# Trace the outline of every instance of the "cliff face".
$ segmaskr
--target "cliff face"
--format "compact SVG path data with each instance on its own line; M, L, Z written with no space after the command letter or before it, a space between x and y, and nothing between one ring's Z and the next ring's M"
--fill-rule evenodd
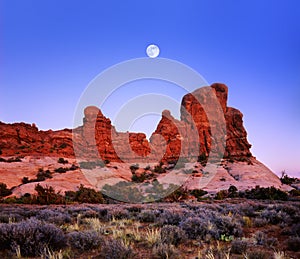
M173 161L181 157L188 158L211 155L212 141L215 141L214 152L223 154L225 158L238 159L251 157L250 146L247 140L247 133L243 125L242 113L238 110L227 106L228 87L217 83L210 86L210 90L214 93L221 107L221 115L225 119L226 129L218 126L218 121L214 121L220 114L209 120L207 114L217 112L215 104L211 103L201 88L183 97L181 107L181 119L177 120L166 110L162 112L162 117L155 131L148 142L144 133L123 133L117 132L111 123L110 119L106 118L97 107L87 107L84 112L83 126L77 128L72 131L67 129L56 131L39 131L36 126L23 123L8 124L0 123L0 149L3 156L26 155L42 155L53 156L74 157L73 140L77 151L76 155L88 159L96 158L100 155L102 160L132 162L142 162ZM225 149L222 153L222 140L225 136ZM212 137L212 126L219 136Z
M72 130L67 129L63 130L54 131L50 130L46 131L39 131L35 124L29 125L31 124L21 123L7 124L0 122L0 150L3 156L21 156L32 155L74 157L72 138Z

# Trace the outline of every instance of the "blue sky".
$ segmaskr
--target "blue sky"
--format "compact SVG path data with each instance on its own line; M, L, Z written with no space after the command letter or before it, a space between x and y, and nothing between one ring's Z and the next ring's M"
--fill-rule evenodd
M300 101L300 2L296 0L278 1L240 1L236 0L220 1L212 0L168 1L143 1L89 0L91 1L49 0L1 0L0 9L0 27L1 31L0 56L0 85L1 89L0 102L0 120L6 122L24 121L30 123L34 122L42 129L72 127L74 110L82 93L90 81L102 71L113 65L126 60L145 56L145 50L148 44L155 43L161 48L160 57L177 60L195 69L210 83L223 82L229 86L229 105L240 109L244 115L244 121L249 137L249 141L253 144L252 153L277 173L285 169L288 173L300 176ZM110 115L108 110L104 115ZM181 98L178 93L177 100Z

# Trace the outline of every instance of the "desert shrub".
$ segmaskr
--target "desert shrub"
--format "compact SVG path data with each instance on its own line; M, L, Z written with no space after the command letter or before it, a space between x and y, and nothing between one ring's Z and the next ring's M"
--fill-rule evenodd
M213 222L218 230L220 236L223 235L225 235L225 237L233 236L237 237L241 237L243 233L243 230L241 225L233 220L231 217L227 216L219 216L221 217L216 217L213 221Z
M70 192L66 192L66 196L68 197L68 201L69 200L81 203L104 203L104 199L102 193L91 188L84 187L82 184L78 187L80 188L74 193Z
M185 233L180 227L172 225L166 225L161 228L161 237L162 243L175 245L176 246L187 238Z
M57 211L49 209L43 209L45 210L41 210L36 216L37 219L43 221L50 223L52 223L59 226L71 222L71 218L69 214L60 212L61 211Z
M13 251L19 245L21 252L22 256L37 256L44 250L45 246L54 251L63 248L66 244L65 240L65 236L62 230L52 224L46 224L34 219L29 219L29 220L18 222L20 223L4 224L0 224L0 234L1 238L0 243L0 250L9 249Z
M146 174L144 173L140 173L142 174L138 175L134 172L132 172L132 176L131 179L133 182L140 183L144 182L146 178Z
M300 190L292 189L293 190L289 191L289 195L292 197L296 197L300 196Z
M105 221L107 220L108 210L109 209L103 208L95 208L96 215L95 216L95 217L100 219L101 220Z
M22 184L26 184L30 182L31 180L27 177L23 177L22 180Z
M155 222L158 216L159 216L159 212L155 210L145 209L146 210L142 210L138 216L139 221L142 222L148 223L152 222Z
M229 190L220 190L220 191L216 193L215 198L215 199L220 200L222 200L228 198L234 198L239 197L238 189L233 185L232 185L227 189Z
M151 170L151 169L150 165L148 165L143 169L146 171Z
M169 209L165 209L160 215L158 221L161 225L179 225L181 221L185 218L183 211Z
M152 254L153 258L162 259L167 259L172 258L177 259L175 258L180 258L180 254L178 250L172 245L163 243L160 243L153 247Z
M190 217L183 221L180 225L186 233L191 239L199 238L205 240L210 240L211 238L225 240L223 241L228 241L232 240L234 236L237 237L241 237L243 232L241 224L237 220L233 220L233 218L228 216L224 216L215 211L204 209L206 208L202 208L197 211L197 217Z
M68 160L66 160L63 158L59 158L57 162L63 164L67 164L68 162Z
M255 209L254 205L252 201L248 201L244 203L242 203L239 207L239 214L243 216L254 217L256 216L256 207Z
M173 191L173 192L163 199L164 200L170 202L178 202L182 200L186 200L188 198L189 194L188 190L182 186L177 189Z
M253 226L256 227L262 227L268 225L268 223L269 223L267 219L258 217L257 218L253 218L252 223Z
M35 204L37 203L36 196L36 195L28 193L25 193L25 194L18 198L14 197L12 198L16 199L11 203L27 204Z
M0 183L0 198L3 197L10 196L8 195L12 194L12 191L9 189L8 189L6 184L4 183Z
M138 164L134 164L130 166L130 169L133 174L136 170L140 169L139 168L139 165Z
M60 167L58 169L57 167L54 171L57 173L66 173L68 170L68 168Z
M229 198L233 198L238 197L238 190L236 186L232 185L228 188L228 196Z
M107 219L108 218L110 220L115 219L119 220L124 219L129 219L131 215L130 215L129 211L122 207L114 207L112 208L108 211Z
M216 193L215 198L215 199L220 200L224 200L222 199L228 198L229 195L227 190L220 190L220 191Z
M67 237L69 245L73 248L77 249L81 251L87 251L91 249L94 249L100 246L101 241L102 243L102 239L101 237L97 232L93 231L87 231L83 232L72 232L67 234Z
M134 254L135 255L131 247L127 246L120 240L116 240L112 239L113 240L107 240L103 243L101 247L101 251L99 255L99 258L108 259L117 259L115 258L122 259L127 259L134 258Z
M231 244L231 253L236 254L244 254L246 252L247 248L247 243L246 241L238 240L233 240Z
M300 237L290 237L287 241L287 249L291 251L297 252L300 251Z
M290 222L295 223L296 223L300 222L300 209L299 207L292 204L286 203L284 204L279 204L275 206L274 205L274 209L276 209L276 211L280 212L280 211L285 213L287 214L289 218L285 217L289 224Z
M206 223L204 223L204 221L198 217L190 217L186 219L180 224L180 226L185 232L188 237L188 238L193 239L198 239L198 238L202 239L206 239L206 235L208 234Z
M35 181L43 181L47 179L51 179L52 177L51 172L48 170L44 171L43 169L40 169L36 176L36 180L30 180L34 182Z
M267 208L261 212L261 217L267 220L272 224L277 225L275 224L284 223L289 223L291 220L290 216L286 213L282 211L278 211L274 209L270 208Z
M196 200L202 199L200 198L208 193L208 192L201 189L195 189L191 191L191 195L192 195L196 198L198 199Z
M38 182L45 181L47 179L51 179L52 177L52 175L50 171L48 170L45 171L41 168L40 168L37 174L35 179L30 179L27 177L23 177L22 179L22 183L25 184L32 182Z
M284 170L282 173L282 175L280 179L281 183L285 184L290 185L297 182L298 180L297 178L289 177L285 172Z
M272 186L272 187L263 188L263 187L256 186L256 187L250 190L246 190L245 193L245 197L249 199L273 200L287 200L288 198L288 194L285 192Z
M163 167L163 163L161 162L160 164L155 166L154 168L154 172L161 174L166 172L165 168Z
M48 186L44 187L39 184L38 183L35 187L35 192L36 190L37 194L35 201L38 204L44 205L47 204L60 204L64 203L64 197L58 192L57 194L52 186Z

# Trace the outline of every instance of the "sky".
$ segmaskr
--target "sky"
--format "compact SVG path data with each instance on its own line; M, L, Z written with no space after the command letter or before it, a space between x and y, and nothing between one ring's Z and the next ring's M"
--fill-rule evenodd
M53 129L72 128L74 115L80 97L91 81L101 72L118 63L137 58L146 57L145 48L153 42L160 47L160 57L176 60L191 67L203 76L209 84L216 82L225 83L229 88L228 105L239 109L244 115L244 122L252 148L252 154L278 174L284 169L288 174L300 177L300 20L300 2L296 0L243 1L233 0L175 0L153 1L134 0L123 1L113 0L42 0L0 0L0 121L9 123L22 121L35 124L41 129ZM127 90L118 92L122 97L133 98L137 90L154 91L168 95L179 102L184 93L174 85L153 80L142 80L127 85ZM159 116L154 114L152 126L142 118L130 129L143 131L146 123L148 131L154 129ZM105 116L111 117L120 105L117 97L111 96L111 106L102 107Z

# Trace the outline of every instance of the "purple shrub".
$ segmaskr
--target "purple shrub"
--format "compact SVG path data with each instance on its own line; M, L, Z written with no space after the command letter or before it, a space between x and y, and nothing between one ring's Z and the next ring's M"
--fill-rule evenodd
M193 239L198 239L198 238L202 239L206 239L206 237L209 231L208 231L206 222L205 222L201 219L198 217L189 217L181 222L180 226L185 232L188 237L188 238Z
M94 231L86 231L84 232L72 232L68 234L67 235L68 242L71 247L74 248L75 248L81 251L86 251L99 247L102 240L101 236L96 232Z
M43 209L45 210L41 210L36 216L37 219L43 221L50 223L52 223L59 226L71 222L71 218L69 214L63 213L55 210L47 209Z
M107 259L128 259L135 258L134 255L134 253L131 247L128 247L123 244L120 240L116 240L112 239L104 242L101 247L101 251L98 257L96 258Z
M156 221L158 216L160 215L159 211L155 210L145 209L147 210L142 210L138 216L139 221L147 223L152 223Z
M1 238L0 243L0 250L9 249L14 250L15 246L19 246L21 250L21 254L24 256L37 256L44 250L45 246L54 251L62 248L66 245L65 240L65 236L62 230L52 224L46 224L40 221L33 219L28 220L19 222L20 223L6 224L0 224L0 234Z
M171 244L176 246L183 241L186 240L187 237L185 233L180 227L172 225L166 225L161 228L161 237L162 243Z
M179 225L181 221L185 219L186 218L185 211L172 209L166 209L168 210L164 210L163 213L161 213L158 220L161 225Z

